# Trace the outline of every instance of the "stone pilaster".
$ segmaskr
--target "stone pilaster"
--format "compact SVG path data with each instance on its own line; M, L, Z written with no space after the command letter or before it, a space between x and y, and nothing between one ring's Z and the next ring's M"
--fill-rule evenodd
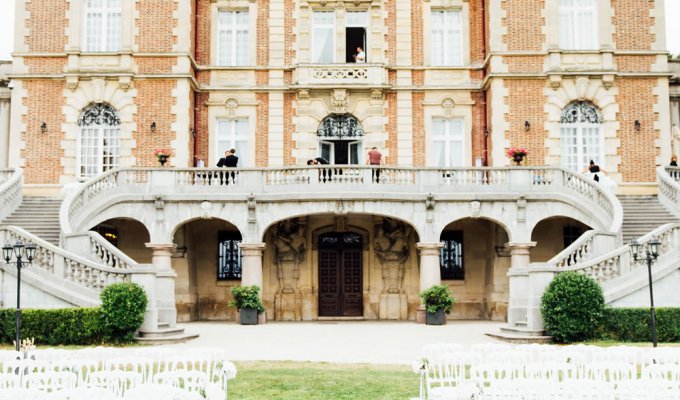
M172 268L172 262L171 257L177 245L173 244L168 244L146 243L146 247L152 249L152 264L156 274L156 282L155 286L156 292L156 306L158 310L158 323L167 323L169 327L176 327L177 315L175 297L175 279L177 275Z
M0 88L0 168L8 168L9 148L10 116L10 97L9 90L5 90L4 88Z
M241 282L242 286L257 285L260 289L260 296L262 296L263 284L263 271L262 264L263 252L266 245L263 243L241 243L240 247L243 257L242 275Z
M528 267L530 263L530 249L535 246L536 242L521 243L511 242L504 246L509 249L511 258L511 267L508 273L509 281L508 326L512 327L516 326L517 322L525 321L527 317L527 311L529 291L529 282Z

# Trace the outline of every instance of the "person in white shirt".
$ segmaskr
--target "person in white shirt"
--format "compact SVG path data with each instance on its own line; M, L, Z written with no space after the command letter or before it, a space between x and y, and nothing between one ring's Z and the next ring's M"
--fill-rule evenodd
M366 61L366 56L361 46L357 47L357 53L355 57L355 62L358 63L365 63Z

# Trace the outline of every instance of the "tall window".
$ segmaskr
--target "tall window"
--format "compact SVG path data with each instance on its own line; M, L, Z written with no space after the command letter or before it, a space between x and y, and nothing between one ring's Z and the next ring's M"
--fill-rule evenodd
M604 165L604 140L602 130L603 118L598 110L591 103L582 101L577 101L570 104L564 109L560 120L561 164L566 168L576 171L581 171L592 160L602 168L606 168Z
M85 51L90 52L108 52L120 50L122 41L121 37L122 27L122 0L85 0Z
M465 278L463 251L463 231L449 231L442 233L441 240L444 245L440 253L440 264L441 280L464 280Z
M335 43L335 16L334 12L322 11L315 11L312 16L313 34L313 48L312 59L314 63L334 63Z
M218 159L224 156L224 152L232 148L236 149L236 154L239 158L238 167L246 167L251 166L249 154L249 125L247 119L225 119L223 120L218 120L217 151L216 157Z
M431 159L434 166L441 167L458 167L464 165L464 144L463 121L458 119L445 119L435 118L432 122L432 155Z
M568 50L590 50L598 48L597 19L597 0L560 0L559 5L559 22L560 48Z
M242 254L240 249L241 235L237 232L219 232L218 237L218 259L217 280L236 280L241 279L242 263Z
M432 11L431 18L431 41L432 45L431 58L431 65L436 66L459 66L463 64L463 49L462 20L460 11Z
M248 64L248 11L220 11L218 19L218 65L223 66L240 66Z
M78 173L79 179L87 179L119 166L120 142L120 121L117 111L107 104L99 103L88 106L78 121L80 128L80 135L78 143Z

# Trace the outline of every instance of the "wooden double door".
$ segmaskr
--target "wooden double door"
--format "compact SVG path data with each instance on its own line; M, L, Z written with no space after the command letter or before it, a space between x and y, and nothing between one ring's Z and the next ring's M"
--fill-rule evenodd
M350 232L338 232L325 234L319 237L318 251L319 255L319 316L363 316L363 308L362 235Z

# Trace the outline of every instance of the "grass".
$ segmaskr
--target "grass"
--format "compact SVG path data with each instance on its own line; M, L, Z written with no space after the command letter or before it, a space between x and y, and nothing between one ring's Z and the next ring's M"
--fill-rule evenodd
M362 364L342 364L299 362L236 362L238 373L236 378L229 383L229 397L242 400L288 399L305 400L342 400L357 399L388 400L406 399L418 396L419 384L419 376L411 371L409 366L382 366Z

